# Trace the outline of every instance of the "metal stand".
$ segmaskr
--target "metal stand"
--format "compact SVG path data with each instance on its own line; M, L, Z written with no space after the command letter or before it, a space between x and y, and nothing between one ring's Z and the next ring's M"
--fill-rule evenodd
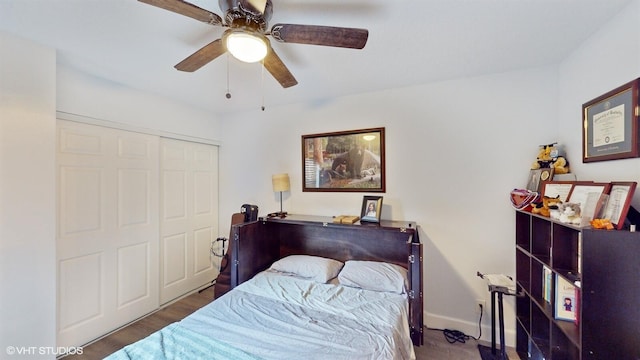
M494 359L508 360L506 352L503 305L503 296L519 296L516 291L515 284L510 276L504 275L488 275L477 272L477 276L488 281L488 289L491 294L491 328L492 332L491 337L491 352ZM500 350L500 356L496 358L497 349L496 342L496 313L496 298L497 300L499 322Z
M222 272L226 267L228 262L223 264L223 262L225 258L225 243L227 239L223 237L219 238L217 238L215 242L222 241L222 252L221 254L217 254L213 249L213 243L211 249L211 253L216 256L221 258L219 273L223 273ZM198 293L200 293L206 290L215 285L217 278L216 276L211 282L208 286L199 290Z

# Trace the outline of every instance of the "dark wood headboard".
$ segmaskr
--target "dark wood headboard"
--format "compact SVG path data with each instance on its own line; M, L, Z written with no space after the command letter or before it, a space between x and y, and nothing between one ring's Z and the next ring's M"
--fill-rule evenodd
M231 259L231 284L232 288L249 279L259 272L267 269L274 261L289 255L305 254L326 257L342 261L353 260L381 261L395 264L408 269L409 279L409 320L412 339L415 345L423 345L422 245L419 240L417 226L414 222L391 221L383 221L379 224L334 224L331 217L290 215L285 218L261 218L257 221L232 226L232 240L234 249Z

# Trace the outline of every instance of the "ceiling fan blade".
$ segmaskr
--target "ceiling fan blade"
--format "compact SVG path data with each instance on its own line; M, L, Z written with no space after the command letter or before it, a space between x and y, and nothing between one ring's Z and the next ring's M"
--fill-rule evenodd
M368 37L368 30L364 29L337 27L310 25L282 24L275 24L270 31L273 38L279 41L287 43L294 43L338 47L358 49L362 49L366 44Z
M273 48L270 47L267 55L263 61L264 62L264 66L275 79L280 83L283 88L287 88L298 84L297 80L294 77L282 61L275 52Z
M164 9L213 25L222 25L222 19L219 15L182 0L138 0L138 1Z
M223 44L222 39L218 39L206 45L179 63L174 66L177 70L188 72L192 72L197 70L208 63L226 52L226 50Z

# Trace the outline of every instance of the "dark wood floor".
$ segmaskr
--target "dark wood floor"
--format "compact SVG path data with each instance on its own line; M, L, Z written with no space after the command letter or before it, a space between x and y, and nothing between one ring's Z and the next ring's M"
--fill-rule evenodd
M141 339L169 324L180 320L211 301L213 297L213 287L199 293L195 293L184 298L115 332L89 345L83 347L83 354L64 357L64 360L101 359L129 344ZM435 359L440 360L481 360L476 341L472 339L463 343L458 342L452 344L447 341L441 331L433 330L425 330L425 345L415 348L417 360ZM509 349L509 359L518 359L513 349Z

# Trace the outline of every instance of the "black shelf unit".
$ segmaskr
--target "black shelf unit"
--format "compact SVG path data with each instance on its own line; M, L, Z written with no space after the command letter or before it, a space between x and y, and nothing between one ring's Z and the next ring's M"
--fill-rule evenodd
M524 296L516 298L516 349L521 359L573 360L578 359L640 359L640 232L596 230L565 224L526 211L516 210L515 242L516 252L516 282L518 291ZM577 322L555 319L555 289L557 275L577 285L578 317ZM551 298L548 303L544 298L544 282L543 270L546 266L551 272Z

